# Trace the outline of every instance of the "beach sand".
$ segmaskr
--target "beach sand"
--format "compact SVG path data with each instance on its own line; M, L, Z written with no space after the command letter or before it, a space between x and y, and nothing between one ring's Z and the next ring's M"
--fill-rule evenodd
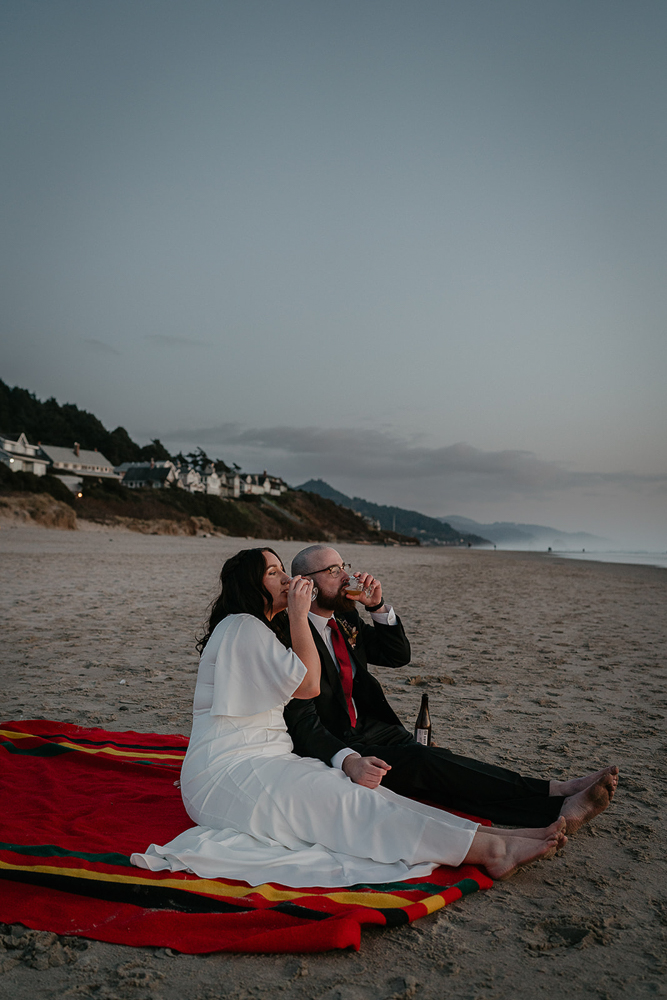
M176 955L161 949L120 947L93 941L68 964L41 970L33 945L0 953L0 969L20 958L0 979L5 994L17 1000L76 997L195 1000L283 997L358 1000L427 998L642 997L666 996L667 889L664 828L665 816L667 571L655 568L562 560L543 554L340 545L343 558L383 579L385 593L402 617L413 646L413 664L400 670L376 670L392 703L409 729L413 726L422 692L429 691L435 741L456 751L543 777L575 776L614 762L621 766L621 784L610 810L574 837L557 857L520 871L512 879L402 929L363 931L361 951L302 956ZM223 559L252 540L145 536L121 531L6 527L0 530L3 719L46 718L113 729L189 733L191 700L198 665L194 644ZM302 545L294 542L273 545L287 561ZM36 935L47 955L54 938Z

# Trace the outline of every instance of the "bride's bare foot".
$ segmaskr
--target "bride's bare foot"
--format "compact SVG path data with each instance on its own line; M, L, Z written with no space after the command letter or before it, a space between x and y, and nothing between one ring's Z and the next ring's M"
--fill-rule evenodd
M566 798L562 808L562 813L566 821L566 831L568 835L575 833L581 826L588 822L603 811L609 806L612 797L610 776L604 774L596 783Z
M536 860L553 856L559 847L559 835L554 835L540 840L511 836L506 837L490 835L488 831L479 828L474 838L473 843L465 859L467 863L482 865L493 880L506 879L514 873L518 867Z
M619 769L617 765L612 765L597 772L578 778L563 781L559 781L554 779L550 781L549 796L561 796L568 797L576 794L595 784L604 776L608 776L611 780L610 797L612 799L616 790L619 777Z
M559 846L563 846L567 840L566 833L566 820L564 816L560 816L556 821L544 828L528 828L514 829L482 828L485 833L502 836L519 837L525 839L545 840L553 837L557 837L559 841Z

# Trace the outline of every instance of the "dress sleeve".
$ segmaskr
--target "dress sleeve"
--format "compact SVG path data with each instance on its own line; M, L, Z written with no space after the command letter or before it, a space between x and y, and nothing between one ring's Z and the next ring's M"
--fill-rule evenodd
M226 626L216 656L214 672L213 695L210 714L241 717L255 715L283 705L290 699L307 674L306 667L293 651L285 648L269 628L253 616L244 614L229 617L225 622Z

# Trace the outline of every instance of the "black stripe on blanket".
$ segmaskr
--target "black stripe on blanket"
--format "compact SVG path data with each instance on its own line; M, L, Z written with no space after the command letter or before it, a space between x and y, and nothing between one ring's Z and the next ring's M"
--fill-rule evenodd
M256 912L258 907L251 905L235 904L205 896L158 885L139 885L122 881L111 881L31 871L0 870L0 877L12 881L42 886L77 895L136 905L145 909L162 909L190 913L231 913Z

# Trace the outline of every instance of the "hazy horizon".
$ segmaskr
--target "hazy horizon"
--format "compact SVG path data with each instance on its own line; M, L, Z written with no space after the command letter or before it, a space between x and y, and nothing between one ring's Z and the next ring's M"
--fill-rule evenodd
M667 409L665 121L667 6L654 0L533 3L523 0L354 1L154 0L92 4L79 0L6 0L0 11L5 152L0 202L5 239L1 253L3 380L94 412L111 429L121 424L141 444L159 435L171 452L201 447L252 472L268 469L293 484L320 477L345 494L442 516L453 511L483 523L508 520L590 532L625 546L667 549Z

